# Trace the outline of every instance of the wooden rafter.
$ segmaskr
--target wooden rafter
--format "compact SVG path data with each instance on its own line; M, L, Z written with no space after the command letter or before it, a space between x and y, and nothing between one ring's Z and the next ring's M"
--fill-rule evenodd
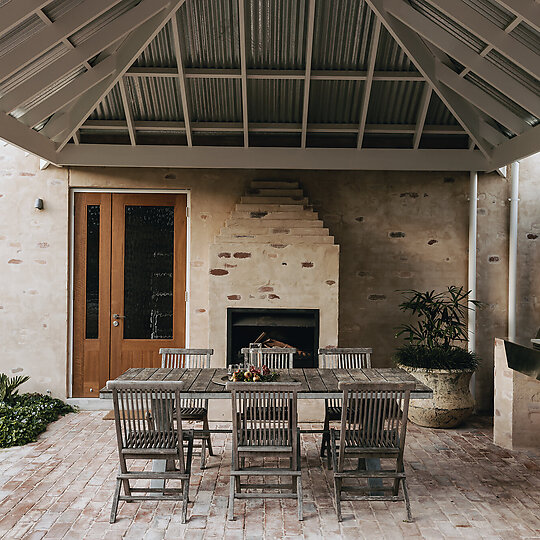
M241 91L242 113L243 126L244 144L245 148L249 146L249 130L248 107L247 67L246 50L246 38L245 15L245 0L238 0L239 35L240 43L240 63L241 67L240 71L241 81Z
M0 9L0 36L18 25L22 21L29 17L50 2L50 0L20 0L9 2Z
M538 2L529 0L497 0L497 2L531 26L537 31L540 32L540 5Z
M124 109L131 145L136 146L136 136L134 127L134 123L131 109L128 97L128 88L127 90L125 79L122 77L119 81L119 85L123 107Z
M430 85L426 82L423 90L420 107L417 119L413 140L413 148L418 149L423 131L432 93L432 89Z
M305 148L306 146L309 109L310 88L311 76L312 53L313 49L315 10L315 0L309 0L308 9L307 29L305 58L304 89L302 116L301 148Z
M358 149L362 148L364 134L371 93L374 72L379 40L381 25L380 21L376 16L371 40L368 62L367 78L364 84L364 89L359 123L357 145Z
M178 12L177 11L171 22L172 23L173 37L173 43L177 66L177 74L180 91L181 103L183 113L187 142L187 146L192 146L192 134L190 116L188 101L187 87L183 62L182 52L179 32L180 24Z

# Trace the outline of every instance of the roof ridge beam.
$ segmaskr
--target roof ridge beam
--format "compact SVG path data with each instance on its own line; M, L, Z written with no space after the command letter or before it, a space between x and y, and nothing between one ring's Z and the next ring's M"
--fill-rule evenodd
M540 97L492 63L478 54L439 25L433 22L402 0L384 0L384 9L391 15L424 38L432 43L475 73L506 96L537 117L540 117Z
M18 0L9 2L0 8L0 36L6 33L10 30L48 4L52 0Z
M428 0L428 2L481 39L489 46L495 49L514 63L521 68L537 79L540 79L540 63L536 54L530 49L516 39L484 17L477 11L469 6L461 0L453 0L451 3L446 0Z
M453 93L439 82L436 75L436 66L440 61L436 59L426 45L415 32L388 13L385 0L365 0L379 18L393 38L404 51L452 114L465 130L488 160L491 152L491 146L484 140L479 131L479 125L482 121L477 113L465 100Z
M139 4L110 22L73 50L62 56L43 69L29 77L21 84L15 87L0 98L0 110L11 112L19 105L23 103L65 75L71 72L113 43L117 42L160 12L166 8L171 0L142 0Z
M24 41L0 59L0 83L11 75L60 43L118 3L121 0L85 0L84 2L53 22L48 23L48 26Z
M304 85L304 91L302 115L301 148L306 148L307 136L307 130L309 111L310 88L311 76L311 70L313 46L314 32L315 8L315 0L309 0L308 9L306 44L306 59Z
M375 19L373 31L371 38L370 50L368 60L367 78L364 84L364 89L361 109L359 123L357 141L357 148L361 150L363 142L364 132L366 124L369 105L374 72L381 27L381 23L379 18L375 16Z
M122 77L126 71L148 45L162 29L175 11L183 4L185 0L173 0L165 10L161 10L149 20L144 23L131 33L116 52L104 61L109 60L115 64L115 70L111 75L85 93L67 110L63 113L53 117L42 131L52 139L60 143L60 151L100 102Z

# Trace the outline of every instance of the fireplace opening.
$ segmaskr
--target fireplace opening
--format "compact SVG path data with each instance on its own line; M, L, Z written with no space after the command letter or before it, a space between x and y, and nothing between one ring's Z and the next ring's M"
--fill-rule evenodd
M317 367L318 363L317 353L319 344L319 309L239 308L227 308L227 364L239 363L243 360L241 349L257 341L266 341L270 344L277 342L285 344L297 349L300 352L294 355L294 368Z

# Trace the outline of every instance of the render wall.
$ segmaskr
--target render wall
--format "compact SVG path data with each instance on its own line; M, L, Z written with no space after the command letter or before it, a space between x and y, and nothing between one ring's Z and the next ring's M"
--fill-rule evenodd
M87 169L63 170L52 167L40 172L38 159L8 145L0 149L0 372L31 374L25 390L51 390L54 395L66 396L68 333L68 187L152 189L178 188L191 190L190 346L205 347L209 345L209 246L251 179L286 178L298 180L340 247L340 286L339 341L341 346L372 346L374 366L389 365L395 345L394 328L404 320L398 309L400 288L440 289L450 284L467 285L468 199L468 173L281 171L126 169ZM477 398L480 409L491 410L493 390L493 337L506 335L508 224L508 182L495 174L479 175L478 297L489 305L478 315L477 346L484 361L477 377ZM519 246L518 334L531 338L540 324L540 273L532 271L540 265L540 154L521 162ZM36 196L45 200L45 211L39 212L32 207Z

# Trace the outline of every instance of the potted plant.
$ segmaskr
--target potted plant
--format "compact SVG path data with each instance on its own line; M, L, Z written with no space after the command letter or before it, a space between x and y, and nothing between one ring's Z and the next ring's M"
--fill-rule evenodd
M450 286L444 292L408 290L401 291L406 299L399 306L402 311L407 312L416 319L412 324L402 324L397 329L396 337L402 336L406 338L407 343L398 348L394 357L397 365L409 372L433 390L433 399L412 399L409 409L409 418L416 424L427 427L444 428L455 427L464 421L473 411L474 401L469 389L470 379L478 365L479 360L476 354L459 345L468 341L466 322L468 311L482 305L480 301L468 300L469 292L462 287Z

